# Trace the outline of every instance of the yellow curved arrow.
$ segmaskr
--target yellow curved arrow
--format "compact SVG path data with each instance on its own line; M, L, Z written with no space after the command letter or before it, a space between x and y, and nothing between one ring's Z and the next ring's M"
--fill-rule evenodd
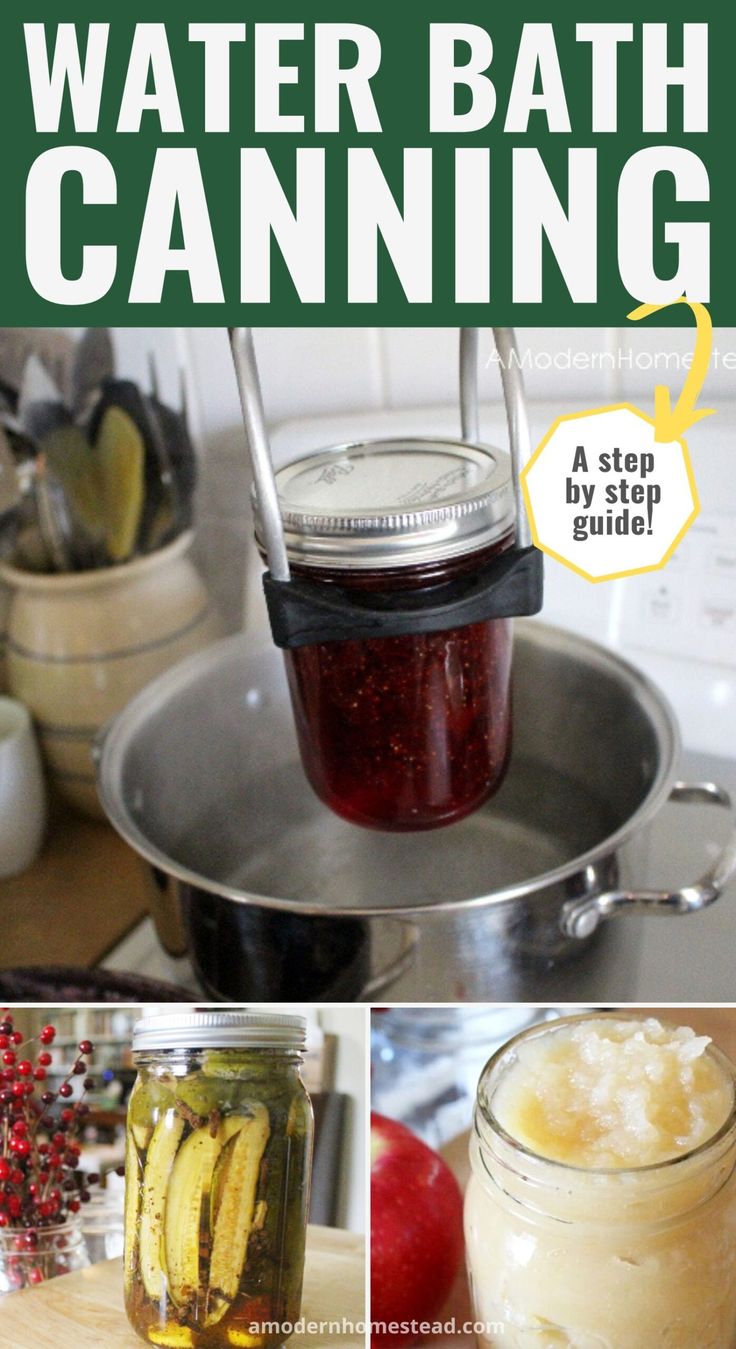
M643 304L629 313L628 319L638 321L673 304L686 303L693 312L696 322L696 342L692 362L679 398L673 411L670 392L666 385L656 385L654 403L655 441L661 443L671 442L682 437L691 425L709 415L713 415L714 409L695 410L695 406L706 377L712 349L712 325L709 313L703 304L691 302L684 295L666 305Z

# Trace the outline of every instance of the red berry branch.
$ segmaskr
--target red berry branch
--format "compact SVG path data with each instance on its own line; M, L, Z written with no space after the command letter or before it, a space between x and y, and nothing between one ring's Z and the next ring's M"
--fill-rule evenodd
M67 1222L91 1196L87 1186L100 1178L89 1176L83 1184L76 1179L81 1147L77 1137L90 1110L84 1098L96 1083L87 1074L93 1046L89 1039L81 1041L73 1064L56 1091L43 1088L52 1057L48 1050L56 1035L55 1027L47 1024L35 1039L27 1040L15 1028L10 1011L0 1012L0 1229L11 1229L17 1251L34 1252L47 1229ZM73 1095L72 1079L84 1075L82 1097L73 1104L66 1104ZM28 1270L28 1282L35 1283L43 1281L41 1268Z

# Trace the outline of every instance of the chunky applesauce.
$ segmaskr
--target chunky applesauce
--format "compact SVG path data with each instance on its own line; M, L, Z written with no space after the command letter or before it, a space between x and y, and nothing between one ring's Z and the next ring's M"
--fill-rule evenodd
M505 1072L494 1098L494 1116L509 1135L539 1156L585 1168L618 1168L654 1165L689 1152L712 1137L726 1120L733 1105L733 1086L720 1064L706 1052L710 1041L687 1027L669 1028L654 1019L643 1021L602 1019L579 1022L520 1044L514 1061Z

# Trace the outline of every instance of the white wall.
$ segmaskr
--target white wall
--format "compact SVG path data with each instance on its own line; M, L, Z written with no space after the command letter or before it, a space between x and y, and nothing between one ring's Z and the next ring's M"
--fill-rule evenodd
M445 328L381 329L257 328L255 338L267 416L271 424L296 416L456 402L457 396L457 330ZM692 328L657 328L631 324L622 328L518 329L519 346L532 362L525 381L530 399L566 397L612 399L651 395L655 378L650 364L655 352L684 355L693 350ZM188 329L184 335L199 392L203 429L208 437L217 438L239 424L239 412L225 329ZM714 397L734 395L736 374L719 363L710 373L704 394ZM480 393L483 400L499 398L498 372L491 368L481 371ZM716 345L736 352L736 329L721 329L716 332ZM596 368L568 368L568 357L583 363L595 364Z

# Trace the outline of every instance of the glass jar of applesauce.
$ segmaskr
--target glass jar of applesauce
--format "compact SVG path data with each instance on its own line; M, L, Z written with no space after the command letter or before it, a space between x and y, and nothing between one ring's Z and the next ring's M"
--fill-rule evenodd
M500 785L508 759L510 743L511 620L493 617L447 627L429 618L422 631L311 642L284 651L303 765L315 793L335 812L355 824L395 831L428 829L456 822L482 805ZM410 439L352 444L307 456L281 469L276 476L291 576L309 578L339 607L341 593L360 620L362 608L390 615L394 610L445 603L455 584L472 577L513 542L514 509L508 456L498 451L462 442Z
M706 1040L687 1030L614 1014L568 1018L523 1032L492 1058L480 1078L471 1143L472 1175L466 1198L466 1247L476 1322L484 1327L477 1343L497 1349L549 1349L556 1345L587 1349L733 1349L736 1344L736 1121L733 1065Z
M225 1349L226 1345L262 1349L281 1346L300 1312L311 1162L312 1115L310 1102L300 1076L306 1022L299 1016L215 1011L152 1016L135 1025L133 1049L138 1075L129 1103L127 1125L124 1276L126 1312L136 1332L150 1344L198 1349Z

